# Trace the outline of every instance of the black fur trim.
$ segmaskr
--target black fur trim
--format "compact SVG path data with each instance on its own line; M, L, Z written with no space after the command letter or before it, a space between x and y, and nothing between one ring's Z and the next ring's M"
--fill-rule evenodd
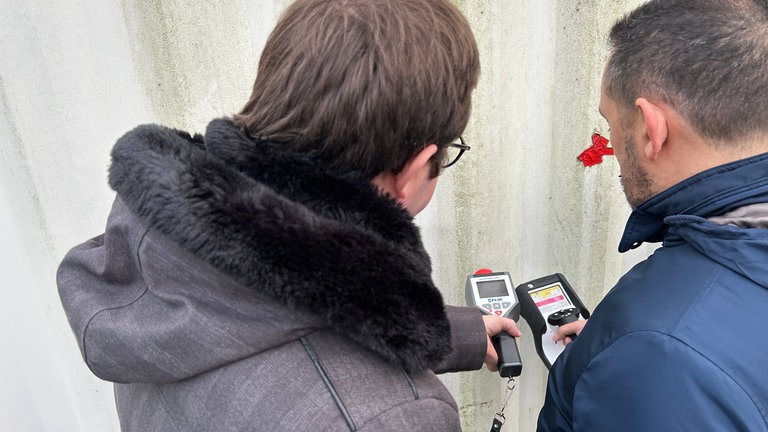
M436 365L450 350L450 332L441 296L431 280L431 265L411 216L396 202L380 194L371 183L355 173L336 174L311 155L286 152L277 144L254 141L243 135L229 120L221 119L211 122L204 139L156 125L141 126L123 136L114 147L109 175L110 185L136 214L186 249L242 282L245 286L296 310L318 316L323 322L412 372Z

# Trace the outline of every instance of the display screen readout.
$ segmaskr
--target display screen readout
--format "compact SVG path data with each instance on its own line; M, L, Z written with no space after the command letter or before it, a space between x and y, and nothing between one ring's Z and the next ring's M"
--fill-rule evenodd
M562 309L571 306L571 303L564 291L559 283L555 283L530 292L529 293L531 297L534 301L537 307L545 317L551 313Z
M506 284L504 280L494 280L490 281L476 282L479 298L488 298L497 297L508 296L509 294Z

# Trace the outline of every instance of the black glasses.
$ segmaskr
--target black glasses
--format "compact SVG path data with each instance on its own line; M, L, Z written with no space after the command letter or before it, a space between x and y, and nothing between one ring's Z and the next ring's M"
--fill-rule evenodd
M442 168L447 168L453 165L458 161L465 151L469 151L471 147L465 143L462 137L459 137L460 142L458 143L453 142L451 143L445 144L446 150L446 154L444 160L448 162L442 165Z

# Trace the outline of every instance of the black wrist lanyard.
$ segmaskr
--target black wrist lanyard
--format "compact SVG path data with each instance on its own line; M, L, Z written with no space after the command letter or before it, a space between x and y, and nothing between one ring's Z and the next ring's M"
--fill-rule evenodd
M505 392L504 396L499 412L496 413L494 417L490 432L497 432L501 431L502 426L506 420L503 413L510 399L516 384L515 380L511 376L507 383Z

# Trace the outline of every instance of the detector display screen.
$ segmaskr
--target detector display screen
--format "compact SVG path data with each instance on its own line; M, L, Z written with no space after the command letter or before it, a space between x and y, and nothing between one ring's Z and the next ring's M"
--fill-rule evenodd
M555 283L529 292L530 295L537 307L545 317L551 313L571 306L571 303L564 291L559 283Z
M477 282L477 288L479 297L484 298L500 297L509 295L509 292L507 288L507 285L504 280L493 280L491 281Z

